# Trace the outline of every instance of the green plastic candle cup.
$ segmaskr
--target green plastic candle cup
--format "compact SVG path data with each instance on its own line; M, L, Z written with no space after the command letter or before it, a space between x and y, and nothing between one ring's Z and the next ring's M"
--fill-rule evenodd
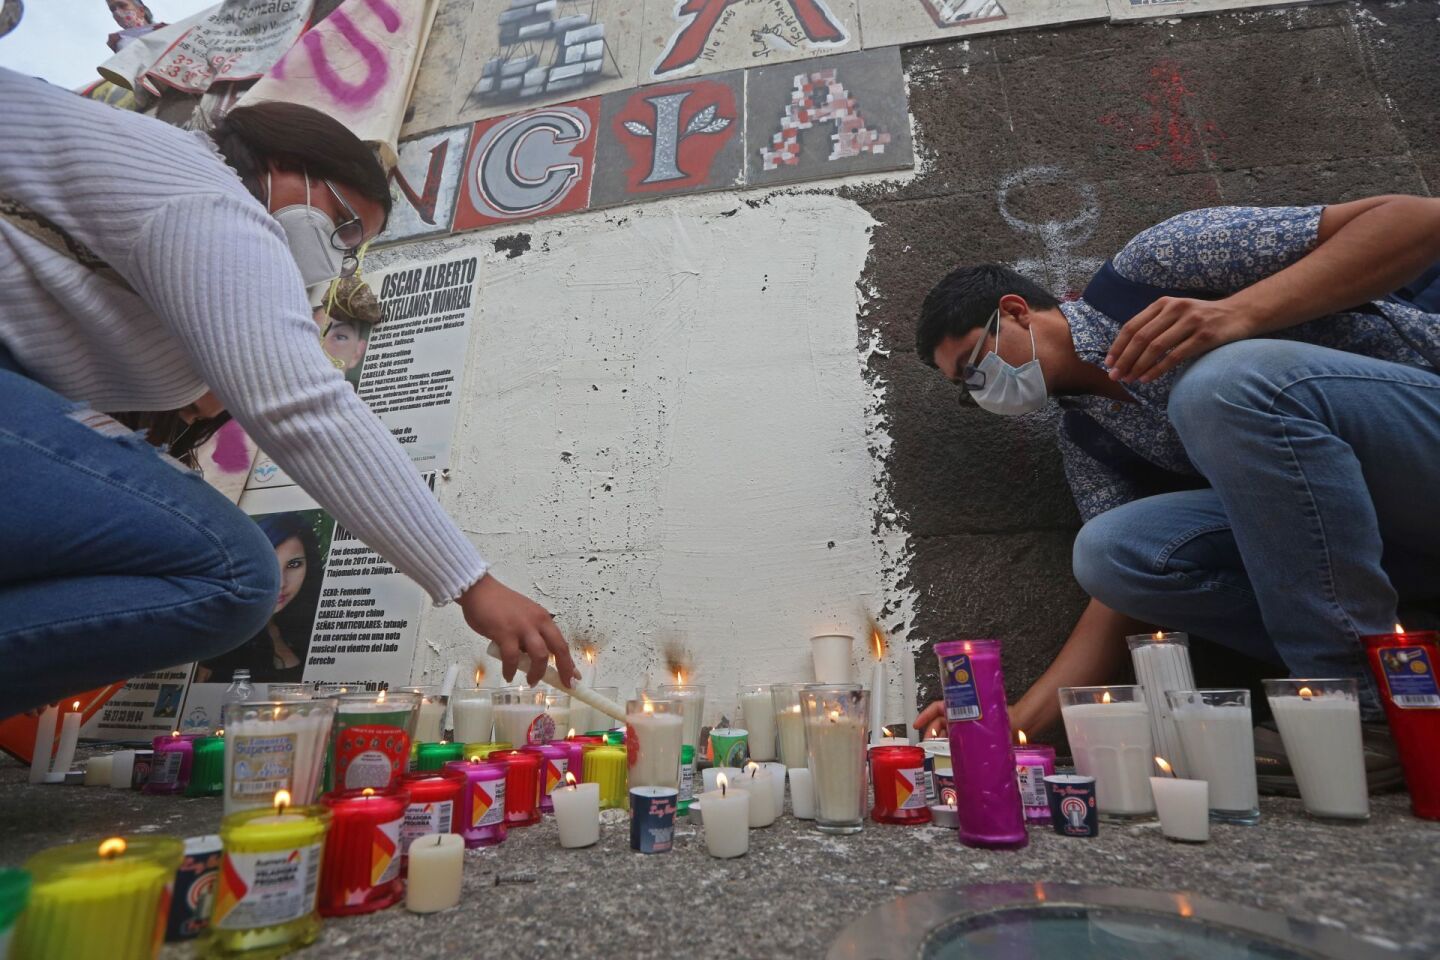
M435 743L419 743L415 766L416 771L435 771L443 769L445 763L452 761L465 759L465 744L442 741Z
M710 741L713 753L714 766L743 767L748 758L748 731L740 728L717 728L710 731Z
M31 884L30 875L21 869L0 870L0 957L9 956L9 946L16 921L27 901Z
M219 796L223 793L225 765L225 742L222 735L197 738L193 745L193 755L190 780L185 789L185 796L190 797Z

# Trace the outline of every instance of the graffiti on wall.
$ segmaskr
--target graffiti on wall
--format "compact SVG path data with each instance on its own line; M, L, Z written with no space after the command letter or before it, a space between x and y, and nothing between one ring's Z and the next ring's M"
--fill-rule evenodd
M465 162L470 127L466 126L437 132L401 143L397 165L390 172L392 211L384 231L377 240L381 243L432 236L448 232L453 216Z
M995 200L1001 217L1015 231L1037 238L1045 250L1042 256L1021 258L1013 264L1016 271L1041 284L1059 297L1081 290L1103 263L1102 259L1077 253L1074 249L1091 237L1098 222L1100 210L1095 186L1086 182L1074 180L1059 166L1037 165L1023 168L1001 178ZM1069 217L1043 220L1029 220L1014 212L1012 194L1027 187L1067 184L1076 195Z
M854 0L652 0L647 13L647 37L660 40L660 47L647 52L647 82L747 66L758 61L776 62L838 51L859 46ZM656 29L650 29L650 17L656 18ZM672 9L667 19L662 12L666 6Z

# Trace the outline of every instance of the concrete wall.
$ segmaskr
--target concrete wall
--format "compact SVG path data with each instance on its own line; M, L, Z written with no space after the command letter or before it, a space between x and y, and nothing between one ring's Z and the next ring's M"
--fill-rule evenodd
M525 228L475 233L381 253L378 262L457 248L483 251L485 272L454 465L441 496L510 582L560 610L565 628L605 639L600 681L631 687L647 669L662 673L664 646L683 644L715 701L730 701L740 679L802 679L808 672L804 638L829 627L861 632L865 612L878 612L934 687L928 643L963 634L1006 639L1008 682L1016 695L1047 665L1085 601L1069 574L1069 548L1079 521L1060 472L1050 419L1003 420L956 403L955 390L913 358L913 323L923 295L951 265L990 258L1011 263L1058 288L1078 289L1095 265L1141 228L1187 208L1228 203L1325 203L1390 191L1429 193L1440 179L1440 19L1430 1L1250 11L1122 26L1099 24L1008 34L905 51L920 162L914 176L772 193L719 194L549 220ZM453 607L427 616L415 675L432 679L471 645ZM891 721L905 713L892 695Z

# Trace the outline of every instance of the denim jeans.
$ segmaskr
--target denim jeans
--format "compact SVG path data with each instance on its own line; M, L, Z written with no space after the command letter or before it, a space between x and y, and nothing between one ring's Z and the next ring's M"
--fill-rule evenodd
M22 374L6 350L0 347L0 718L136 674L219 655L255 636L273 612L280 586L275 551L257 526L218 492L134 434L68 400Z
M1074 574L1090 595L1122 613L1274 661L1296 677L1356 677L1368 719L1379 719L1376 687L1365 663L1360 636L1393 630L1399 599L1428 599L1440 594L1440 376L1419 369L1303 343L1259 339L1226 345L1197 360L1171 391L1168 413L1192 461L1212 487L1140 499L1095 517L1082 528L1074 547Z

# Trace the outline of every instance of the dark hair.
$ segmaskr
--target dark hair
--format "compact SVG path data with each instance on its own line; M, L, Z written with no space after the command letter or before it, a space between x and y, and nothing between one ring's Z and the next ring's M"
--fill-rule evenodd
M392 204L387 173L372 149L340 122L318 110L302 105L283 102L267 102L232 108L210 133L221 155L260 200L260 184L269 160L283 169L301 171L351 187L365 197L380 204L388 219Z
M1020 295L1033 309L1047 309L1059 306L1060 301L1043 287L1009 268L998 264L982 264L954 269L932 288L923 302L916 332L916 351L921 360L931 366L935 366L934 353L946 336L959 337L985 324L997 308L1001 298L1008 294Z
M302 546L306 564L306 577L300 589L285 607L272 618L283 639L300 658L303 665L307 651L323 574L319 543L313 523L305 513L289 512L259 516L253 519L275 549L291 538L298 538ZM269 643L268 625L256 635L262 643Z

